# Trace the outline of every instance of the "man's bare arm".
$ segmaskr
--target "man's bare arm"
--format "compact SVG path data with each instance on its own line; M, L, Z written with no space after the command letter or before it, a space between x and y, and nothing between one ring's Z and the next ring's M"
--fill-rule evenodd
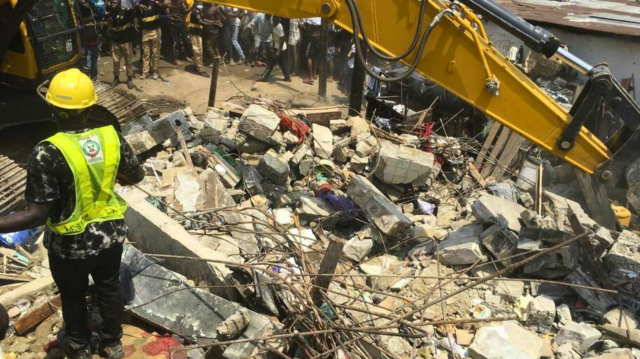
M0 233L10 233L41 226L45 224L49 215L51 203L42 203L29 202L26 209L0 218Z

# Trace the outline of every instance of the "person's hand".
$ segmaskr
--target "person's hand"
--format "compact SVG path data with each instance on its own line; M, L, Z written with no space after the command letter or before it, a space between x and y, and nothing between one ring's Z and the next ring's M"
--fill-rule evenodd
M148 11L149 9L149 7L143 4L139 3L138 5L140 9L142 9L144 11Z

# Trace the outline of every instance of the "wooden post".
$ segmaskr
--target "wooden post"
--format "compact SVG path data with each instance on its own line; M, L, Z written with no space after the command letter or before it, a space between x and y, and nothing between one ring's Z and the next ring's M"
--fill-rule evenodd
M328 18L322 18L320 41L319 71L319 78L318 95L326 99L327 92L328 70L327 54L328 50L328 36L329 28L330 24Z
M177 128L176 131L183 154L185 157L186 162L189 167L193 168L194 166L189 153L183 133L181 128Z
M322 276L317 276L314 282L315 285L312 291L312 298L316 306L320 306L323 302L322 297L322 292L324 292L328 289L333 277L327 274L334 274L344 247L347 241L345 240L333 235L329 235L329 238L322 233L322 229L318 229L313 232L324 242L328 241L329 242L326 253L321 262L320 265L318 274Z
M602 286L607 289L615 289L614 285L598 254L596 253L595 249L590 241L588 235L578 240L591 265ZM587 231L582 225L576 215L571 210L569 213L569 222L576 236L585 234Z
M362 104L363 99L364 83L366 76L365 68L363 67L366 65L360 63L358 59L357 54L355 54L356 58L354 60L354 69L353 73L349 99L349 116L355 116L360 115ZM362 50L364 58L366 59L367 51L365 46Z

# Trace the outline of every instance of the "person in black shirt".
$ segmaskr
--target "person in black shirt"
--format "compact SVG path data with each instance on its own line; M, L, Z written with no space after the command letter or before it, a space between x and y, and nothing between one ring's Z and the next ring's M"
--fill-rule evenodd
M91 80L77 69L69 69L58 74L52 79L47 95L47 99L56 118L60 137L70 139L63 147L54 143L54 136L38 144L32 151L28 159L25 198L27 204L26 209L0 218L0 233L10 233L47 224L44 236L44 245L48 250L51 273L61 295L65 329L58 334L60 347L69 358L92 359L91 332L88 326L88 312L85 299L89 274L93 278L98 294L100 311L103 321L99 334L101 355L108 359L118 359L124 356L120 340L122 336L122 319L124 306L119 277L119 270L123 248L122 244L128 232L124 219L93 218L97 221L84 222L84 229L69 233L61 232L56 225L75 218L85 221L83 200L76 201L77 193L83 196L88 193L83 186L76 187L77 164L81 161L87 166L105 166L105 158L118 158L116 179L122 184L129 185L140 182L144 177L144 172L131 148L123 137L110 127L99 129L118 139L119 144L112 147L86 128L91 106L98 101ZM106 198L111 198L114 192L113 179ZM70 158L64 157L75 150L79 155ZM84 137L76 143L73 138L82 133ZM0 331L3 324L0 312ZM76 170L71 170L70 160ZM95 194L95 188L88 188ZM117 154L110 148L117 149ZM77 205L80 212L76 213Z
M97 27L99 19L95 16L89 4L88 0L79 0L79 5L82 23L85 28L83 33L84 33L85 62L81 70L93 80L97 80L98 74L98 62L100 50L99 47L99 35Z
M153 72L152 79L159 79L159 67L160 45L161 34L160 31L160 17L168 13L168 8L162 3L155 0L141 0L138 4L138 17L140 21L140 26L142 30L142 53L143 71L141 79L145 79L149 77L150 71Z
M132 51L133 33L134 29L132 24L134 16L134 9L124 9L121 5L121 0L112 0L110 12L107 15L107 20L110 25L110 35L112 42L112 54L114 77L113 86L117 86L120 82L120 76L119 76L121 60L124 56L127 78L127 85L129 89L133 89L134 85L132 79L133 73L132 56Z

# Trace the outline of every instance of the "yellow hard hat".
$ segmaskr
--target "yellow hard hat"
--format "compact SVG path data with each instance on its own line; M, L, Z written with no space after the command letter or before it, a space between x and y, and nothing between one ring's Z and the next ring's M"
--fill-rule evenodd
M54 76L49 86L46 96L47 101L52 105L64 109L75 110L87 108L93 105L97 102L97 96L92 82L89 77L78 69L75 68L63 71Z

